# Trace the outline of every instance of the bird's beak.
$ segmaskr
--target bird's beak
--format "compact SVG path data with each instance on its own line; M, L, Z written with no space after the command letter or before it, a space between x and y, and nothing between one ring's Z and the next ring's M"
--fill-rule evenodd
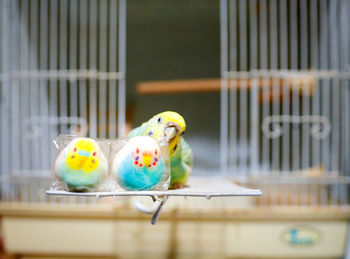
M83 167L87 159L90 155L90 153L89 152L84 150L80 150L78 153L79 157L79 166L82 167Z
M152 156L152 155L147 154L143 154L142 158L143 160L144 165L147 166L151 163L153 157Z
M176 136L176 129L173 127L167 127L164 132L166 141L168 142Z
M178 124L172 122L168 122L167 125L166 129L165 127L164 135L167 142L170 142L174 137L175 139L176 134L180 131L180 128Z

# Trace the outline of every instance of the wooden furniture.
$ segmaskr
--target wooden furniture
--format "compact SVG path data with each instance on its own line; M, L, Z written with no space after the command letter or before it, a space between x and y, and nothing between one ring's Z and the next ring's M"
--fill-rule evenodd
M189 198L183 202L183 198L170 198L157 225L153 226L149 223L149 217L139 213L128 205L130 201L95 204L56 204L0 203L1 221L5 243L6 252L12 255L24 255L29 258L72 258L87 255L97 258L141 258L176 258L229 258L234 257L249 258L339 258L344 255L346 246L348 223L350 212L349 208L331 207L325 208L307 207L249 208L249 199L240 201L245 204L241 209L233 209L231 198L214 198L209 201L197 198ZM291 237L295 231L300 231L301 241L304 236L306 244L298 244ZM189 208L182 204L192 204Z

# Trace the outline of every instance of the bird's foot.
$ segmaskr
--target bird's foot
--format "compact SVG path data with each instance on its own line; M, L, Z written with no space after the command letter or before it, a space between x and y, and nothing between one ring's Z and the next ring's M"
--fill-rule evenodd
M175 183L171 184L171 185L169 189L172 190L181 189L186 187L187 186L180 183Z

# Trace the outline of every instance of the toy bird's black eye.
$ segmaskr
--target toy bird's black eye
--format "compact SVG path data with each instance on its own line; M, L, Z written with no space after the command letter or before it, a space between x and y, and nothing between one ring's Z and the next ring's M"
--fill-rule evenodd
M174 151L176 151L177 147L177 143L174 147Z
M181 136L183 136L185 132L184 130L180 135Z
M161 117L159 117L157 121L159 122L157 123L161 123Z

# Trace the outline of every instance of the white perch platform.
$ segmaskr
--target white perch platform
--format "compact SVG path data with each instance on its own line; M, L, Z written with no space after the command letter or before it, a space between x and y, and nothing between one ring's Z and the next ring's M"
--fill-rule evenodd
M213 197L234 196L262 196L262 191L255 189L249 189L238 185L224 178L216 177L191 177L188 181L188 187L180 189L175 190L159 191L126 191L104 192L74 192L55 190L47 190L46 194L50 195L63 196L82 196L95 197L99 198L111 196L170 196L185 196L202 197L209 198Z
M153 213L152 224L155 224L158 218L161 209L169 196L182 196L203 197L207 199L214 197L250 196L261 196L262 192L257 189L251 189L240 186L227 179L219 177L191 177L188 181L188 187L180 189L163 191L120 191L98 192L72 192L57 190L47 190L46 195L63 196L80 196L101 198L106 197L131 196L149 196L153 198L154 202L154 208L145 208L141 202L136 202L135 207L142 212L150 214Z

